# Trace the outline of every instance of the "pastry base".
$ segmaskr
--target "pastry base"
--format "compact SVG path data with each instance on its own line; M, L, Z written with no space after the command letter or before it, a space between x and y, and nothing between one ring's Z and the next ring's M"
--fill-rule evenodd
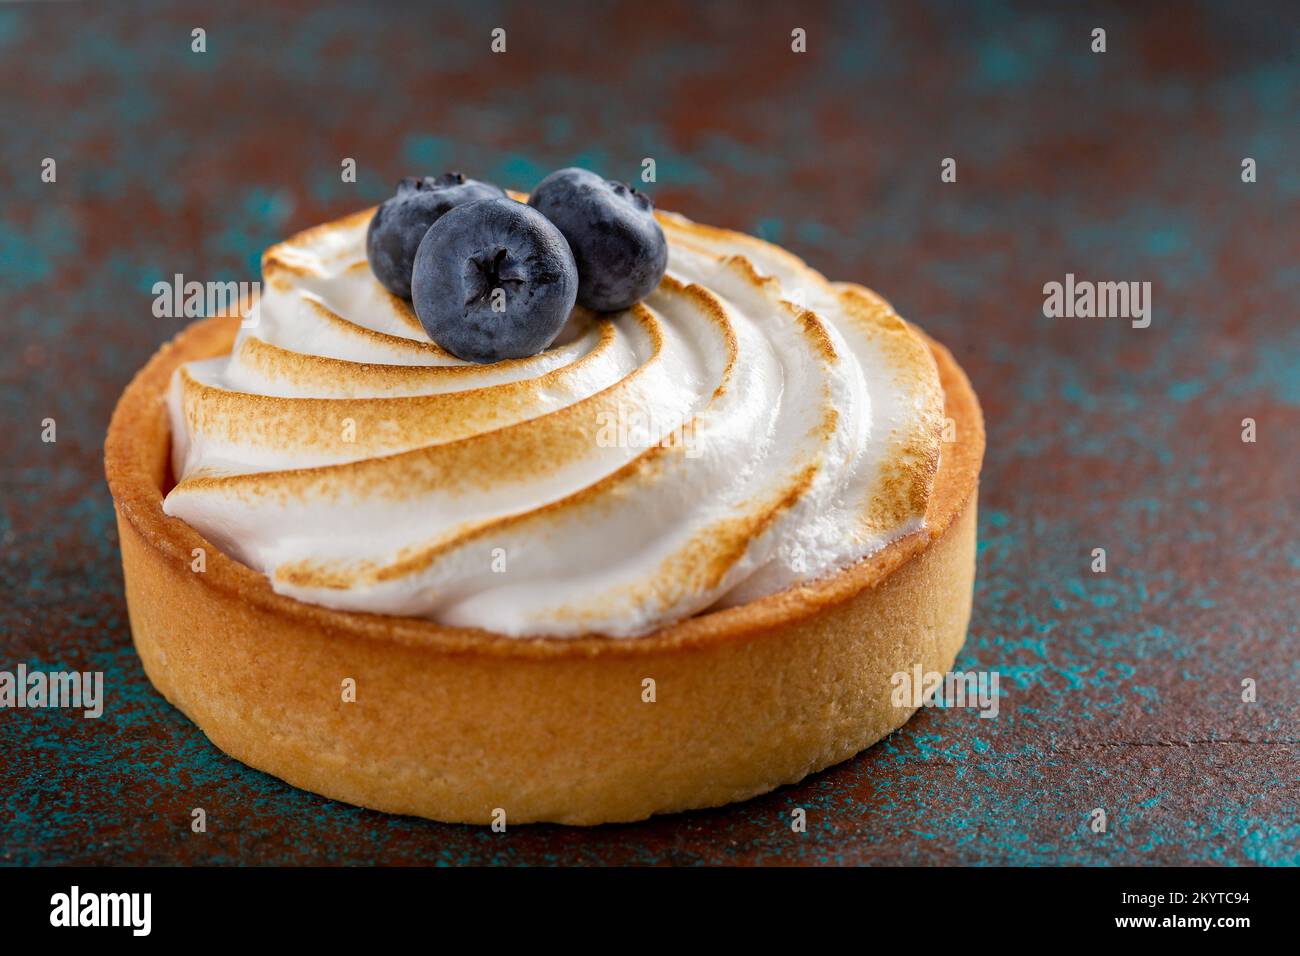
M225 753L306 790L373 809L463 823L543 821L581 825L640 820L653 814L716 806L761 794L849 758L904 724L916 708L891 704L891 676L900 671L948 671L966 636L975 570L977 487L984 446L982 417L971 385L946 349L932 343L957 441L945 444L925 529L826 579L730 609L704 614L641 638L517 639L418 620L330 610L276 595L263 576L230 559L160 507L169 474L170 439L163 397L172 371L183 362L229 351L239 320L219 317L196 322L160 350L126 389L114 414L106 443L106 473L116 505L131 628L137 650L151 682ZM355 702L344 701L344 684L355 680ZM197 549L204 549L205 571L194 571ZM647 679L653 680L654 702L645 701Z

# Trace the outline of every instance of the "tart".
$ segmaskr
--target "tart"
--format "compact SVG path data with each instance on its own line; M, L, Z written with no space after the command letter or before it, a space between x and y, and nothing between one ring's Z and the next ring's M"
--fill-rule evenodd
M265 253L263 298L249 315L200 319L159 350L124 391L110 423L104 458L117 515L132 636L149 680L225 753L301 788L365 807L452 822L601 824L729 803L763 793L849 758L904 724L917 707L893 704L894 674L948 671L966 636L975 570L977 489L985 436L975 392L952 356L862 286L828 282L789 253L754 238L657 213L671 249L667 275L646 301L611 317L577 309L556 345L534 357L479 366L457 361L423 335L417 316L369 275L362 250L369 210L299 234Z

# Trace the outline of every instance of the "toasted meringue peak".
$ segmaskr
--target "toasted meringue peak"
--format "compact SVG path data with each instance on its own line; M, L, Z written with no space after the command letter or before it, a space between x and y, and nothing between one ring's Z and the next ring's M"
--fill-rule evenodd
M650 298L621 313L602 317L577 309L555 345L537 356L489 365L464 364L430 341L407 303L390 295L373 277L364 256L370 210L300 233L263 255L264 290L227 357L191 363L176 371L168 397L176 483L163 510L188 522L230 555L267 575L276 592L338 609L417 616L514 636L641 635L700 611L742 603L833 572L922 527L939 457L943 399L933 358L920 337L878 296L861 286L830 282L790 253L756 238L658 213L670 246L669 271Z

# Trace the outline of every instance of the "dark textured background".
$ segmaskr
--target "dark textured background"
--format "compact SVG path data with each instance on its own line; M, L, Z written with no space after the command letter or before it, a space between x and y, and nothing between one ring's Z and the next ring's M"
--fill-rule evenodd
M0 667L103 669L109 709L98 722L60 711L0 711L0 862L373 863L1300 863L1300 674L1296 663L1300 431L1300 171L1300 75L1296 5L850 4L793 11L781 5L634 2L618 5L474 4L445 8L241 3L206 12L137 3L0 7L0 284L5 332L0 450ZM159 278L254 279L261 248L294 230L380 200L399 175L455 169L526 190L551 168L576 163L631 180L647 155L658 160L658 204L782 242L832 276L867 282L951 347L974 381L989 421L975 615L958 667L1002 673L1001 717L983 721L967 710L927 710L875 749L800 784L732 808L593 830L445 826L356 809L299 791L226 758L148 685L130 645L110 496L101 477L102 440L113 402L134 371L182 322L152 317L150 286ZM1081 278L1152 281L1155 319L1144 331L1121 319L1044 319L1041 287L1070 270ZM508 28L508 54L488 52L493 26ZM1109 53L1089 53L1091 27L1107 28ZM1109 574L1088 572L1093 547L1108 549ZM209 833L189 832L191 807L208 809ZM792 27L808 29L809 53L789 52ZM808 833L788 829L793 806L809 808ZM207 28L208 53L189 52L193 26ZM1091 808L1108 810L1109 833L1090 832ZM959 182L941 184L939 163L957 157ZM341 158L357 159L359 183L340 182ZM57 158L58 184L40 183L43 157ZM1259 703L1240 702L1242 678L1258 680ZM1240 182L1243 156L1258 160L1259 182ZM1239 440L1245 416L1259 422L1256 445ZM58 443L40 442L44 417L58 420Z

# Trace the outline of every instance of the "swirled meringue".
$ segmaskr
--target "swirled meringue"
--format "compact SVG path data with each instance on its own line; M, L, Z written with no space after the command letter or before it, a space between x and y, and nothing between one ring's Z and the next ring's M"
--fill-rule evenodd
M298 234L264 253L262 297L249 314L229 356L184 365L173 377L168 399L176 483L164 500L165 513L182 518L230 556L267 575L276 592L337 609L413 616L515 636L640 635L706 609L743 603L835 571L922 527L939 457L943 396L927 344L880 298L860 286L830 282L792 255L761 240L659 213L670 247L669 271L651 297L625 312L603 317L576 310L557 343L539 356L482 366L462 363L430 342L408 303L389 294L370 273L363 243L370 210Z

